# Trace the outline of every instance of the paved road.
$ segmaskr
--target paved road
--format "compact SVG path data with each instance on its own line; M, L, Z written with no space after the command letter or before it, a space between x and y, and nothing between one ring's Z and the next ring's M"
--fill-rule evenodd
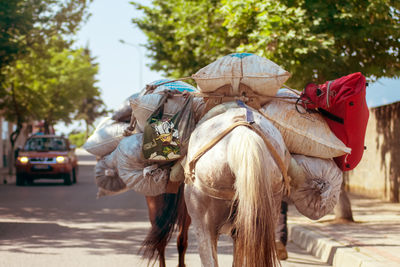
M114 266L119 267L146 266L146 262L142 261L138 253L138 249L147 232L149 225L146 206L144 197L134 192L127 192L121 195L96 199L97 190L93 181L94 158L80 152L80 167L77 184L70 186L64 186L61 180L38 180L32 186L16 187L15 182L11 181L5 185L0 185L0 267L45 267L49 266L64 267L84 266L103 267ZM289 247L289 259L281 263L283 267L300 266L327 266L319 260L309 255L295 245L290 242ZM219 245L219 252L220 266L231 266L232 245L228 238L223 237ZM200 266L195 239L191 229L187 257L187 267ZM174 241L167 248L167 266L177 266L177 254Z

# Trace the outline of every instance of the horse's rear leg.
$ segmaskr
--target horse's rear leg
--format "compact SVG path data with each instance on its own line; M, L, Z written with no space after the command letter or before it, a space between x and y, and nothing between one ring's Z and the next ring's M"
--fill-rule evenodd
M225 221L229 214L229 206L223 208L220 206L221 202L206 195L190 185L185 185L185 200L188 212L191 218L194 229L196 233L198 244L198 248L202 264L203 267L218 267L217 244L219 234L218 231Z
M159 214L159 209L163 207L163 198L160 196L146 196L146 200L148 208L150 222L151 222L152 227L157 227L156 224L156 219ZM167 244L166 240L162 240L157 244L156 248L158 253L159 267L166 267L165 258L165 248Z
M166 267L165 258L165 249L167 244L166 243L165 241L164 243L160 243L158 247L157 246L157 250L159 254L159 267Z
M185 267L185 255L188 245L188 231L191 221L190 217L187 211L186 205L184 205L184 209L181 215L179 216L183 216L180 218L179 227L179 232L177 240L177 246L179 254L179 263L178 267Z

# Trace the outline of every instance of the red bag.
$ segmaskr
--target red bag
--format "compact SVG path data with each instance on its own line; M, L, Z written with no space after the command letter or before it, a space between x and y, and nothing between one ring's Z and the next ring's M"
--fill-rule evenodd
M318 109L324 117L333 133L348 147L352 149L352 153L334 159L340 169L347 171L354 169L358 164L362 157L364 149L364 141L367 124L369 116L369 112L366 101L366 80L364 76L358 72L340 78L332 81L329 81L321 85L312 84L308 84L303 91L300 98L307 109Z

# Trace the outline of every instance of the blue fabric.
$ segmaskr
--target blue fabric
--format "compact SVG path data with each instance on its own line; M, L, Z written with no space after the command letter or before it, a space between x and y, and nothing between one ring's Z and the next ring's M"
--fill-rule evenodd
M242 59L243 58L248 56L252 56L254 54L248 53L234 53L229 55L232 57L237 57Z
M175 82L167 83L160 86L163 87L167 87L167 89L173 90L177 90L181 92L185 91L192 92L196 91L196 89L194 87L187 83L180 81L173 81ZM154 81L152 84L157 85L168 81L172 81L169 79L159 79L161 80Z
M238 105L241 107L245 108L246 110L246 121L252 124L253 122L254 124L254 120L253 111L241 101L239 100L237 100Z

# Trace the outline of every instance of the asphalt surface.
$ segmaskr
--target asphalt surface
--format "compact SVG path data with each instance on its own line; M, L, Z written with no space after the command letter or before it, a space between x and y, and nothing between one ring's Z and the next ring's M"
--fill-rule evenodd
M127 192L120 195L96 199L97 188L94 183L94 170L95 158L78 150L80 163L78 178L78 183L70 186L64 186L62 180L39 180L29 186L17 187L12 177L8 177L8 184L0 184L0 267L42 267L53 266L62 267L87 266L104 267L113 266L118 267L147 266L147 262L142 260L138 251L150 225L148 220L147 209L144 197L132 191ZM289 259L282 262L282 266L328 266L318 259L314 257L290 242L288 245ZM220 266L231 266L232 258L232 244L228 237L223 236L220 241L218 250ZM189 246L186 256L186 266L201 266L199 257L197 253L197 245L192 229L190 229ZM176 266L178 254L175 248L175 236L167 247L167 266Z

